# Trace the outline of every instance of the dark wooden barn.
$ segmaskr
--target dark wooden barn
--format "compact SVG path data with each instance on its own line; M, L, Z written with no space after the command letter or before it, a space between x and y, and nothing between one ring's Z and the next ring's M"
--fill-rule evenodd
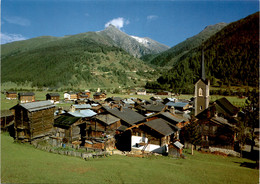
M93 118L89 121L90 123L91 124L87 125L87 137L91 138L95 137L96 138L104 137L104 135L108 135L113 136L118 128L120 127L121 123L120 124L120 119L110 114L100 114Z
M56 118L54 122L55 132L55 136L58 137L63 140L64 143L68 143L67 142L71 143L76 141L81 141L86 134L85 135L86 122L80 117L76 117L66 114L64 115L59 116L61 117Z
M49 101L38 101L40 102L35 102L20 104L18 104L10 109L11 110L13 111L15 119L14 127L15 129L15 137L17 140L30 141L31 141L37 138L43 137L51 134L53 129L55 105L54 105Z

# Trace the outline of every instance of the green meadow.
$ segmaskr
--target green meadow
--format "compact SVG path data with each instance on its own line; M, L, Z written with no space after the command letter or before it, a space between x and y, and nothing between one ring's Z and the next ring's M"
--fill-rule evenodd
M144 158L138 158L119 155L115 155L104 158L91 159L87 161L79 158L50 153L36 149L28 144L24 144L14 143L12 138L4 132L1 136L1 183L88 183L92 184L119 183L152 183L170 184L168 183L193 184L215 183L223 184L229 183L254 184L258 183L259 174L259 170L241 166L241 165L250 165L255 162L244 158L226 157L197 152L192 156L189 150L183 150L187 159L175 159L170 157L160 156L155 156Z

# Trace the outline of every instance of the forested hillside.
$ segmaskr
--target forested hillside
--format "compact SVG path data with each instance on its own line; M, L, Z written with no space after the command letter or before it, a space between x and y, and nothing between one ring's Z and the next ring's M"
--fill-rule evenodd
M171 69L158 78L156 82L148 82L146 85L147 88L158 88L188 91L192 92L194 83L199 79L200 73L201 51L204 50L206 72L207 76L213 84L220 80L219 84L234 85L241 85L258 86L259 80L259 12L256 13L238 21L230 24L204 42L203 44L186 53L178 59Z
M89 85L96 86L115 86L122 85L124 86L142 84L154 76L148 72L152 72L152 69L142 61L130 55L120 48L113 46L113 42L109 37L103 36L93 32L89 32L71 36L67 36L59 38L53 37L41 37L2 45L1 64L2 74L1 81L2 83L10 81L15 83L32 82L33 86L44 87L58 87L67 86L76 87ZM138 72L142 70L146 72Z
M228 24L226 23L219 23L217 24L208 26L202 31L198 34L190 38L189 38L164 52L158 54L152 55L147 55L140 58L147 62L151 63L158 66L171 66L181 57L186 53L192 49L198 47L196 46L200 46L202 42L206 40L219 31Z

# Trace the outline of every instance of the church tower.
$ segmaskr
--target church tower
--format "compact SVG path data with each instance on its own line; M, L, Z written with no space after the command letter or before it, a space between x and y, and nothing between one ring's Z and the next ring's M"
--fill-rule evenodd
M202 53L201 70L201 76L199 80L195 83L195 116L201 112L208 108L209 104L210 97L209 94L210 81L207 79L206 78L205 72L204 59L204 52L202 49Z

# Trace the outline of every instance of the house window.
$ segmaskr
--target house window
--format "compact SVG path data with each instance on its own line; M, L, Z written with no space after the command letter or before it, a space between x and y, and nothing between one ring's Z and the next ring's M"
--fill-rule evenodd
M203 92L202 88L199 88L199 96L203 96Z
M200 110L202 110L202 106L200 106Z

